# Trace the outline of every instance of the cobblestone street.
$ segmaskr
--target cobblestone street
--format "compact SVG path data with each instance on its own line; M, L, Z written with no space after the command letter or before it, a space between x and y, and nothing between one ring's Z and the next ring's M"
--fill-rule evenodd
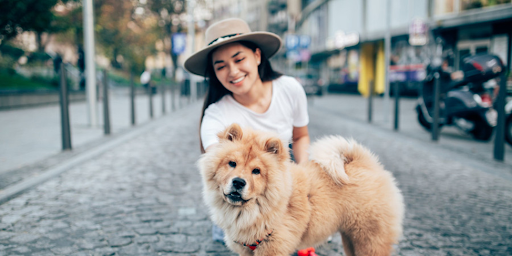
M222 244L211 241L211 222L208 217L208 211L202 201L202 185L196 165L199 156L198 123L201 104L197 103L158 119L159 126L72 168L60 175L0 205L0 255L229 255L233 255ZM322 97L310 106L310 133L312 141L324 135L336 134L354 138L378 155L384 166L394 174L404 195L406 206L403 239L396 248L396 255L512 255L512 172L506 164L489 164L475 163L471 156L416 139L373 125L347 118L342 113L322 110ZM332 241L316 249L319 255L342 255L341 237L335 234Z

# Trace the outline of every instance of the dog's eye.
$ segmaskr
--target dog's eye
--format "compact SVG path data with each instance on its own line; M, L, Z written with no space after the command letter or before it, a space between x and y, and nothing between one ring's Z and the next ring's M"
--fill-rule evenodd
M236 166L236 162L230 161L229 164L229 166L235 168Z
M259 173L260 175L260 169L256 168L252 170L252 174L258 175Z

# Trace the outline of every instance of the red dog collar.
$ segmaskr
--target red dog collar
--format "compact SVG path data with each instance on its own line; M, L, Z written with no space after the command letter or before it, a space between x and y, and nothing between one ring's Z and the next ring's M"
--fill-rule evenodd
M273 231L270 231L266 236L266 237L260 240L256 240L253 244L248 244L240 242L234 241L234 242L250 248L250 249L254 251L260 243L264 241L270 236L271 236L271 235Z

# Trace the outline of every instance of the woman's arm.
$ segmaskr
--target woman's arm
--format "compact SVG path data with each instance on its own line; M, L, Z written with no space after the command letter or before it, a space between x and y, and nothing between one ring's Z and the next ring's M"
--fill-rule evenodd
M300 164L300 163L308 161L309 156L307 151L309 147L310 141L308 129L307 125L303 127L293 127L293 141L292 148L293 152L296 162Z

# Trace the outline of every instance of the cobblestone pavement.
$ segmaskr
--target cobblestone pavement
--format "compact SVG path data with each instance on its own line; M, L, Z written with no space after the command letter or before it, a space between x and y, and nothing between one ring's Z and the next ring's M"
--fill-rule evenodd
M201 104L196 104L166 116L162 126L123 144L68 171L0 206L0 255L228 255L232 255L223 245L211 241L211 224L201 197L202 185L195 163L199 156L198 141L198 116ZM313 140L327 134L338 134L356 139L377 154L386 168L394 173L407 205L403 239L397 247L396 255L512 255L512 172L504 165L493 166L492 170L481 170L470 157L390 131L346 118L340 113L325 111L312 105L310 109L310 132ZM341 238L337 235L329 242L317 249L318 255L342 255Z

